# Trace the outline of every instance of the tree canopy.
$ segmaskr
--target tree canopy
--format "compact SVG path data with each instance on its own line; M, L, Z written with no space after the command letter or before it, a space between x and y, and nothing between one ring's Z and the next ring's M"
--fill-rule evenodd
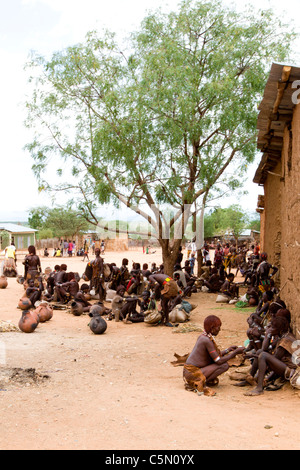
M127 49L121 49L113 33L107 32L100 37L96 32L87 33L85 42L54 53L50 61L34 53L29 64L33 93L27 104L28 114L27 125L35 130L35 136L27 147L34 160L33 170L39 179L41 190L69 191L82 214L92 223L98 224L97 206L106 203L123 204L143 217L162 246L164 262L169 272L174 263L193 205L209 199L212 190L217 191L224 185L233 190L238 187L248 164L253 161L256 150L257 105L261 99L271 61L283 61L289 52L292 33L284 32L283 26L270 10L241 14L223 6L220 1L198 1L189 0L182 3L178 11L165 14L158 11L148 15L143 21L139 30L130 36ZM52 159L56 158L58 184L49 183L46 173ZM165 218L164 205L172 206L174 214L170 219Z
M31 209L29 213L28 223L30 224L32 228L39 230L40 238L72 238L88 230L89 225L85 218L75 210L70 207L59 207L59 206L53 209L45 207L39 207Z
M205 236L206 238L218 235L231 235L237 241L239 237L245 229L249 227L250 222L250 218L243 210L240 205L234 204L227 208L217 208L213 210L210 214L205 217Z

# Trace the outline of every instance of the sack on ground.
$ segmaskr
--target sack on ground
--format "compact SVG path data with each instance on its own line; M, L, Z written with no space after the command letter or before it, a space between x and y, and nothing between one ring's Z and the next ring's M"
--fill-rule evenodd
M155 309L146 314L144 318L144 322L150 324L157 324L161 321L162 317L161 313L159 311Z

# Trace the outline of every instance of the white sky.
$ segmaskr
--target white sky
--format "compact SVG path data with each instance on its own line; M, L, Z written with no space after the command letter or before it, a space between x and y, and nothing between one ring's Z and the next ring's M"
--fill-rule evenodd
M19 220L26 220L29 208L47 204L49 198L37 192L37 184L31 169L33 162L29 155L23 150L25 144L30 142L30 136L23 124L25 116L22 104L25 100L27 81L23 68L30 52L34 50L43 55L47 55L83 40L87 32L96 29L100 30L105 27L124 36L129 32L136 29L149 10L154 10L161 6L165 10L175 10L179 2L175 0L164 2L160 0L80 0L0 0L0 63L2 64L0 78L1 108L0 118L1 170L0 195L1 199L0 214L0 221ZM284 4L286 22L294 22L294 28L299 32L300 20L298 12L299 0L290 0L286 2L279 0L252 0L235 2L224 0L224 3L236 5L240 10L252 3L257 9L272 8L278 16L283 17L282 5ZM254 212L256 208L257 196L263 191L252 182L256 167L262 155L258 154L257 161L249 170L248 197L238 201L247 209ZM225 206L235 202L228 200Z

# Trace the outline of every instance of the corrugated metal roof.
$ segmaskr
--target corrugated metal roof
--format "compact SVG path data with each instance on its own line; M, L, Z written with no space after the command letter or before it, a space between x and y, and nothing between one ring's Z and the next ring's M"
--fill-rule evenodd
M31 228L16 224L10 223L1 223L0 221L0 231L3 230L5 230L12 233L33 233L38 231L36 230Z

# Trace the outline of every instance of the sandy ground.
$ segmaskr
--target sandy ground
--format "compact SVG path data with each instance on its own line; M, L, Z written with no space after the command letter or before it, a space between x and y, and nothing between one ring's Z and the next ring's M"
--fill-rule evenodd
M174 353L185 354L191 350L199 334L196 330L180 334L180 328L155 327L144 324L127 324L110 321L105 334L96 337L88 327L89 316L76 317L65 311L55 310L51 321L39 325L34 333L10 332L0 333L0 449L5 450L55 450L203 450L275 450L300 448L300 416L298 412L300 392L293 390L288 384L278 391L266 392L258 397L243 396L245 390L234 386L227 373L221 378L214 397L199 396L183 389L182 368L171 366ZM202 326L204 317L216 313L224 322L218 338L219 346L242 345L246 338L247 318L249 311L222 304L216 304L216 295L199 292L191 297L191 302L197 304L188 324ZM8 320L17 326L21 313L16 306L25 289L13 279L8 280L9 286L1 292L0 320ZM139 262L162 262L158 249L154 254L147 255L138 250L125 253L106 253L105 261L120 264L123 257ZM34 369L40 379L36 381L19 374L19 380L4 379L13 368ZM83 274L85 265L80 258L59 259L67 264L69 269ZM48 266L53 267L58 260L41 258L43 269ZM21 259L17 265L22 274Z

